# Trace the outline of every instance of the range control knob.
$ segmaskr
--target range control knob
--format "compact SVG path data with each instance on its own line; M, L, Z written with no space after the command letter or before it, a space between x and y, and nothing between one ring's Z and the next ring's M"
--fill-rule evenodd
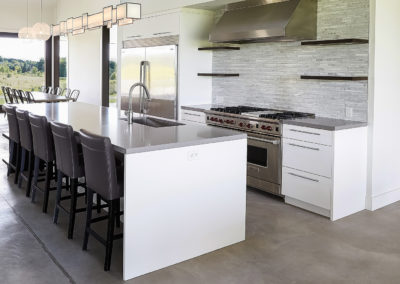
M251 124L247 124L247 128L251 128L253 126Z
M239 126L242 127L245 125L241 122L240 124L239 122Z
M266 128L268 131L272 131L273 128L271 126L267 126Z
M219 122L222 123L223 123L223 119L219 119Z
M268 128L264 125L262 125L261 128L262 130L266 130Z

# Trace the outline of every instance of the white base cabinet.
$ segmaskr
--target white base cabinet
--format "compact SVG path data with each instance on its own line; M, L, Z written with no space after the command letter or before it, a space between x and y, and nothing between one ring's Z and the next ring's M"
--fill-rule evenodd
M283 150L282 193L285 197L285 202L328 217L334 221L365 209L367 170L367 128L363 127L334 131L330 131L290 125L283 125Z
M182 109L181 112L181 120L186 121L204 124L206 123L206 116L204 112Z

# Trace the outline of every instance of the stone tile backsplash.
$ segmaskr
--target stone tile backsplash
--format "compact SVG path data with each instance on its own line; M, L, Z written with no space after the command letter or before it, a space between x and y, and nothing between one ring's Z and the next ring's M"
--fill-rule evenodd
M272 43L242 44L240 51L218 51L213 53L213 73L240 73L240 77L213 78L213 102L227 104L248 104L266 107L315 113L316 115L335 118L367 121L368 111L368 81L339 81L301 80L299 75L327 75L364 76L368 75L369 55L369 44L318 46L301 46L299 42L276 42ZM369 0L318 0L318 39L359 38L368 38L369 20ZM354 114L350 117L346 116L346 108L352 108Z

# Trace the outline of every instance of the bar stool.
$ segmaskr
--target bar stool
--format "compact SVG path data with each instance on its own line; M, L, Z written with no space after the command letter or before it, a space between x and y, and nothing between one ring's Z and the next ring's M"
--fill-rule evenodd
M32 135L30 123L29 118L29 113L30 112L18 109L17 108L16 113L19 128L21 151L21 159L19 175L18 182L18 187L21 188L22 180L27 181L26 196L28 197L30 196L30 192L33 175L33 166L34 156L32 142ZM26 162L28 162L27 173L24 172L26 167ZM28 155L28 161L26 160Z
M6 113L9 127L9 143L10 151L8 164L6 161L8 167L7 174L8 177L12 171L15 172L14 183L17 184L19 174L20 162L20 155L21 151L20 142L20 138L18 122L16 115L16 106L2 105Z
M43 209L41 210L45 213L47 213L48 202L49 196L49 192L57 188L50 187L50 182L53 178L53 169L55 158L54 145L50 127L47 121L47 118L43 116L38 116L31 113L30 112L29 117L32 134L33 147L34 157L35 155L34 164L34 170L33 183L31 187L31 198L32 202L35 202L36 191L38 190L42 192L44 195ZM43 162L46 168L45 177L45 185L43 189L38 186L38 180L40 164L41 160Z
M104 267L105 272L110 270L111 258L112 255L113 241L122 238L122 234L114 235L114 221L117 219L118 224L122 212L120 212L120 199L123 195L123 171L117 171L113 147L109 138L96 135L82 129L80 134L83 153L88 197L86 225L83 246L83 250L87 250L88 239L90 234L106 247L106 253ZM108 206L108 215L92 219L93 192L96 192ZM104 239L91 228L90 224L108 219L107 237Z
M51 125L55 148L57 172L57 192L55 212L53 221L57 225L59 210L61 210L69 215L68 236L69 240L73 238L73 234L75 221L75 213L86 212L86 208L77 209L77 198L81 196L86 196L86 193L78 194L78 187L79 185L84 187L86 192L86 184L79 183L78 179L84 177L84 169L82 153L79 153L77 139L71 126L66 125L59 123L52 122ZM62 181L64 177L70 180L70 196L61 197L62 195ZM71 199L70 206L70 210L65 209L61 204L61 201Z

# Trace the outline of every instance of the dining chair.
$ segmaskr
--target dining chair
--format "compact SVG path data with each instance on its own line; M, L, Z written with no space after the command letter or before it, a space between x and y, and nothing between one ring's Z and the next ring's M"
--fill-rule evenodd
M26 95L25 91L21 90L17 90L18 92L19 97L23 104L24 103L29 103L28 99Z
M50 94L54 94L54 90L53 87L49 86L47 90L47 93Z
M3 86L1 87L4 98L6 103L9 104L11 103L9 100L8 96L6 92L6 88Z
M35 100L33 95L30 91L26 91L25 93L28 101L28 103L35 103Z
M76 102L80 94L80 91L75 89L75 90L72 91L70 97L74 102Z
M54 88L53 94L57 96L61 96L63 91L63 89L59 87L55 87L57 88Z
M40 90L41 92L46 93L47 91L47 87L46 86L42 86Z
M12 104L16 103L14 100L11 89L10 87L5 87L7 96L8 96L10 103Z
M63 96L67 98L69 98L71 95L71 89L67 88L65 88L62 93L62 97Z
M11 89L11 94L13 98L14 103L20 104L18 103L20 103L18 93L17 95L17 90L15 89Z

